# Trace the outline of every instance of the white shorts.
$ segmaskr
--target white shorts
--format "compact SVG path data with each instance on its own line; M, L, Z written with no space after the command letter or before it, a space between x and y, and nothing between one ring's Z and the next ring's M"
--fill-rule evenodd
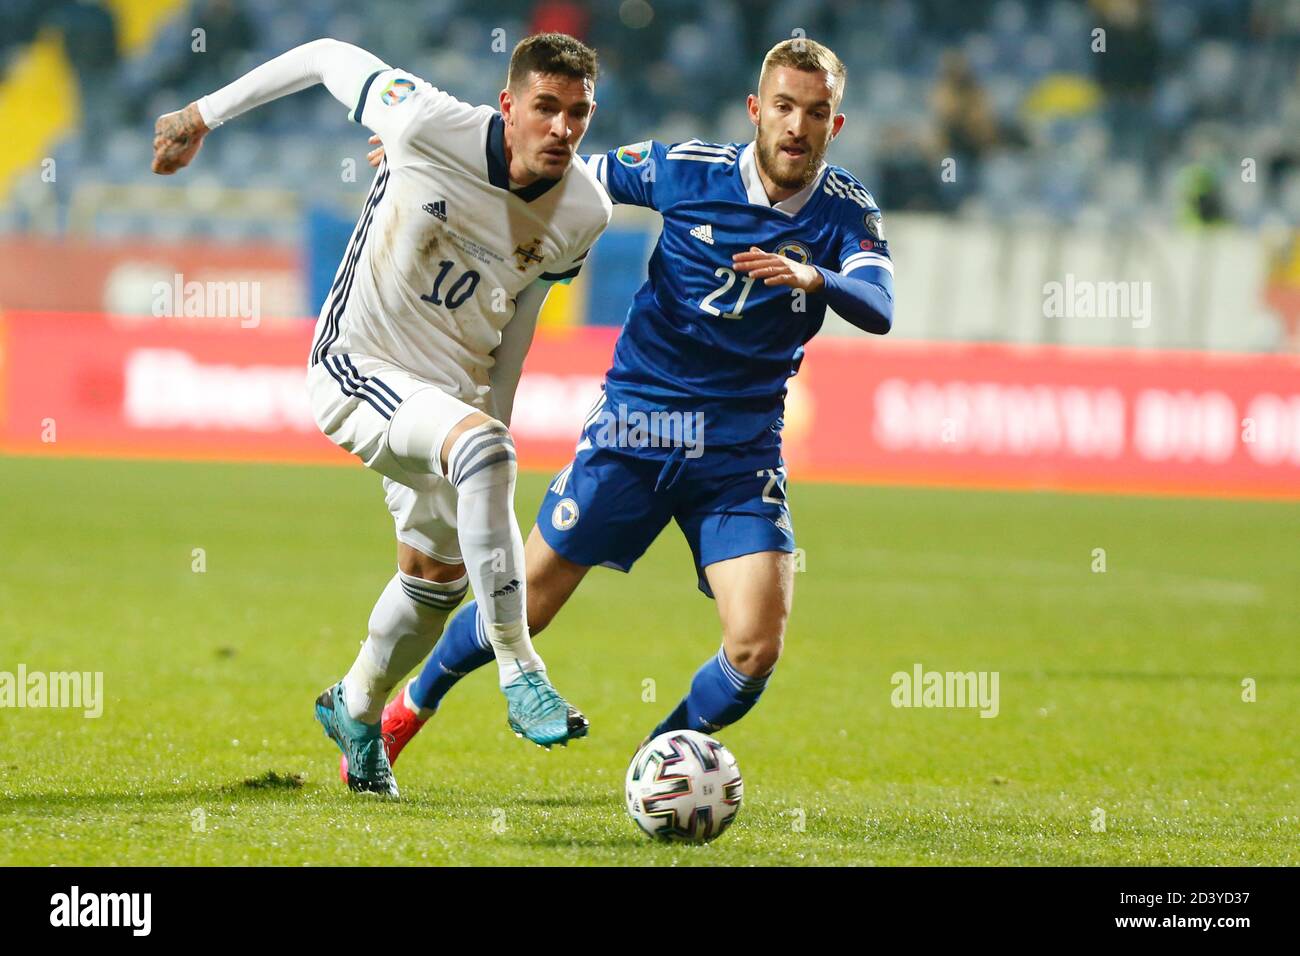
M387 362L361 354L329 355L309 369L307 380L310 405L318 427L333 442L359 458L368 467L383 475L386 502L395 522L397 539L429 557L452 565L462 562L456 527L457 489L440 474L441 463L403 461L391 452L388 441L388 425L399 404L417 392L431 390L442 399L437 403L436 446L441 448L447 434L465 417L485 409L465 402ZM428 466L438 467L440 473L428 473Z

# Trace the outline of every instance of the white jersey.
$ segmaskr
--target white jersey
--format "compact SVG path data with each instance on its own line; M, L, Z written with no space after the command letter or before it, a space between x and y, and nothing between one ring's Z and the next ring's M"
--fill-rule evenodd
M405 71L389 69L371 75L351 116L380 135L386 153L318 320L311 356L313 366L330 354L361 353L388 361L468 402L486 392L493 351L514 314L516 296L536 280L566 280L577 274L589 248L609 222L612 208L607 195L583 163L575 160L559 181L545 180L512 192L505 163L503 118L489 106L472 107Z

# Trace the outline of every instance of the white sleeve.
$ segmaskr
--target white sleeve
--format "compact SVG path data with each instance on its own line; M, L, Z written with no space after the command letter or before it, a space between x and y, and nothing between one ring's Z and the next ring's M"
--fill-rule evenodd
M372 54L356 46L332 39L320 39L297 47L259 66L232 83L200 99L197 105L204 122L212 129L249 110L278 98L297 92L322 82L336 99L355 112L374 77L389 67Z
M520 380L523 364L534 337L538 316L550 289L551 284L538 280L517 295L514 316L502 331L501 343L493 352L494 364L489 370L490 396L495 416L506 425L510 423L516 391Z
M578 275L590 251L590 244L582 252L572 258L555 264L542 273L539 280L545 283L559 283L568 284Z

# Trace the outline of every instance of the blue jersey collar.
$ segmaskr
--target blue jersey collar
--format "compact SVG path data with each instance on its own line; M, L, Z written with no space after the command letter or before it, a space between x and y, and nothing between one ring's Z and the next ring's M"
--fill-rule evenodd
M498 111L490 120L486 144L486 161L489 182L494 186L508 191L526 202L530 202L544 194L561 181L557 179L540 178L528 186L517 189L511 189L504 147L504 119Z
M822 162L812 182L794 195L773 205L769 200L758 173L754 152L757 145L752 141L742 150L737 163L745 190L750 203L771 208L792 217L798 214L813 196L828 168L826 162Z

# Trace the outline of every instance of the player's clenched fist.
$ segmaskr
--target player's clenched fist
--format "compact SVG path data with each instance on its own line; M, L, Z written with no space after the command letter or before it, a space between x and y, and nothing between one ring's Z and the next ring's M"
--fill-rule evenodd
M200 115L197 105L192 103L179 111L163 114L156 122L153 144L154 154L152 164L152 171L159 174L168 175L189 164L200 148L204 136L210 131Z

